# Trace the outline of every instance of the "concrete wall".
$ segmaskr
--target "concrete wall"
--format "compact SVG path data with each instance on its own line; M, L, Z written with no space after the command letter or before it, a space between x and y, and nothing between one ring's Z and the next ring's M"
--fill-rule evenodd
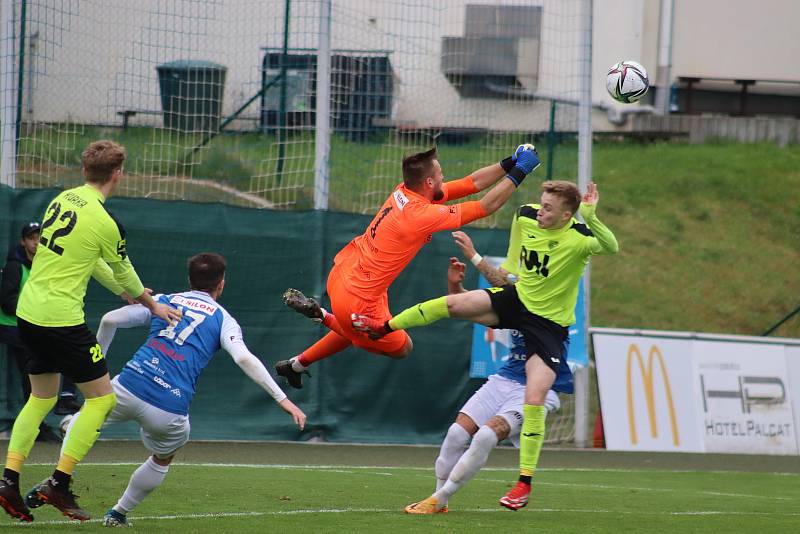
M674 27L673 74L677 76L710 76L752 79L775 79L800 81L800 34L796 23L800 20L800 3L796 0L763 0L756 2L748 0L675 0L675 23Z

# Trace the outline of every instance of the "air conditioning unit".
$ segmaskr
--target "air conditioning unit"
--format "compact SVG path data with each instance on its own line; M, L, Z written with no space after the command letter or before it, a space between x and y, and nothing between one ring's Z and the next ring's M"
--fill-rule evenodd
M504 98L520 90L535 92L538 84L539 54L542 10L540 6L502 6L466 5L465 36L443 36L441 58L441 68L444 75L463 97L480 98Z
M463 97L492 98L506 98L511 91L522 89L535 92L538 81L539 40L502 37L444 37L442 44L441 70Z

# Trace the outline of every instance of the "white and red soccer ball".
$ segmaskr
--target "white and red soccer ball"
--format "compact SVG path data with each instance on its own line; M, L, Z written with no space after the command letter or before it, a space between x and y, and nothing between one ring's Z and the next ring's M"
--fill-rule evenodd
M610 68L607 75L606 86L609 93L615 100L624 103L632 103L637 101L645 95L649 87L649 81L646 69L640 64L634 61L627 60L615 64Z

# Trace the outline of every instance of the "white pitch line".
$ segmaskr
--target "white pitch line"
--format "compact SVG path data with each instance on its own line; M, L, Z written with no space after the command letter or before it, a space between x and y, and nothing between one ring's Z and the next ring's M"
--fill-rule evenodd
M641 487L608 485L604 484L588 484L568 483L546 482L537 479L535 485L563 487L589 488L596 489L605 489L623 491L660 492L673 493L677 492L685 494L690 492L681 489L667 488ZM752 499L760 498L771 500L780 500L795 501L795 498L770 495L756 495L707 491L691 492L701 495L706 495L726 497L738 497ZM500 483L508 483L509 480L492 479L484 478L476 478L477 481Z
M384 470L406 470L429 471L434 467L404 466L359 466L322 464L324 465L298 464L270 464L226 463L183 462L177 461L173 465L178 466L236 468L259 469L291 469L314 470L369 470L373 469ZM597 468L581 468L575 467L551 468L544 467L536 469L540 472L588 472L611 473L652 473L675 474L713 474L732 475L753 474L785 476L800 476L800 473L780 472L728 471L668 470L646 469ZM142 462L81 462L81 466L139 466ZM493 472L518 472L518 467L484 467L480 471ZM26 463L26 465L43 466L52 466L52 463Z
M401 509L373 508L350 508L348 509L304 509L280 511L258 512L229 512L136 516L130 518L131 525L135 526L137 522L146 521L159 521L224 518L238 518L311 514L377 513L403 514ZM542 509L529 509L525 514L546 513L614 514L636 516L717 516L784 516L791 517L800 516L800 513L784 512L775 512L704 510L669 512L593 509L564 509L544 508ZM79 522L68 520L52 520L29 523L14 523L3 527L30 528L43 525L77 524ZM509 513L504 509L454 509L450 513ZM88 520L86 523L102 523L102 518Z
M392 473L382 472L379 470L401 470L424 471L430 472L433 468L413 467L381 466L344 466L322 465L254 464L210 463L176 463L175 466L202 467L207 467L275 469L284 470L290 469L299 470L322 470L330 473L351 474L372 470L376 470L369 475L394 476ZM671 493L678 492L687 493L683 490L666 488L619 486L602 484L588 484L547 482L539 480L536 484L548 486L603 489L623 491L658 492ZM713 496L755 499L794 501L794 498L774 495L756 495L707 491L696 491L695 494ZM100 467L107 466L138 466L140 463L122 462L96 463L86 462L80 465L85 466ZM517 472L516 468L484 468L480 471L499 472ZM506 480L484 478L477 478L478 481L497 483L505 483L510 481ZM32 463L27 465L45 466L51 464ZM570 471L566 468L551 471ZM634 470L624 472L639 472ZM581 468L581 471L593 471L585 470Z

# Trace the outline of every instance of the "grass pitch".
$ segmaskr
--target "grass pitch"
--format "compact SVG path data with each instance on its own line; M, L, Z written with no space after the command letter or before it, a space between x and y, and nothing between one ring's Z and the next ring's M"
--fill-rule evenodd
M436 447L361 446L281 443L191 443L180 453L165 482L129 517L135 531L144 532L486 532L536 531L551 532L795 532L800 520L800 459L793 457L753 457L730 455L655 454L544 450L531 504L517 513L497 506L497 500L516 480L517 450L497 449L484 469L450 501L450 513L432 516L404 515L402 506L430 495L434 485L433 464L437 451ZM79 469L74 488L82 505L96 517L84 525L68 521L50 506L37 509L33 525L14 523L5 515L0 520L0 530L33 529L37 532L104 532L99 520L122 492L130 474L147 455L137 442L100 442ZM24 487L48 475L58 450L52 445L37 445L23 474Z

